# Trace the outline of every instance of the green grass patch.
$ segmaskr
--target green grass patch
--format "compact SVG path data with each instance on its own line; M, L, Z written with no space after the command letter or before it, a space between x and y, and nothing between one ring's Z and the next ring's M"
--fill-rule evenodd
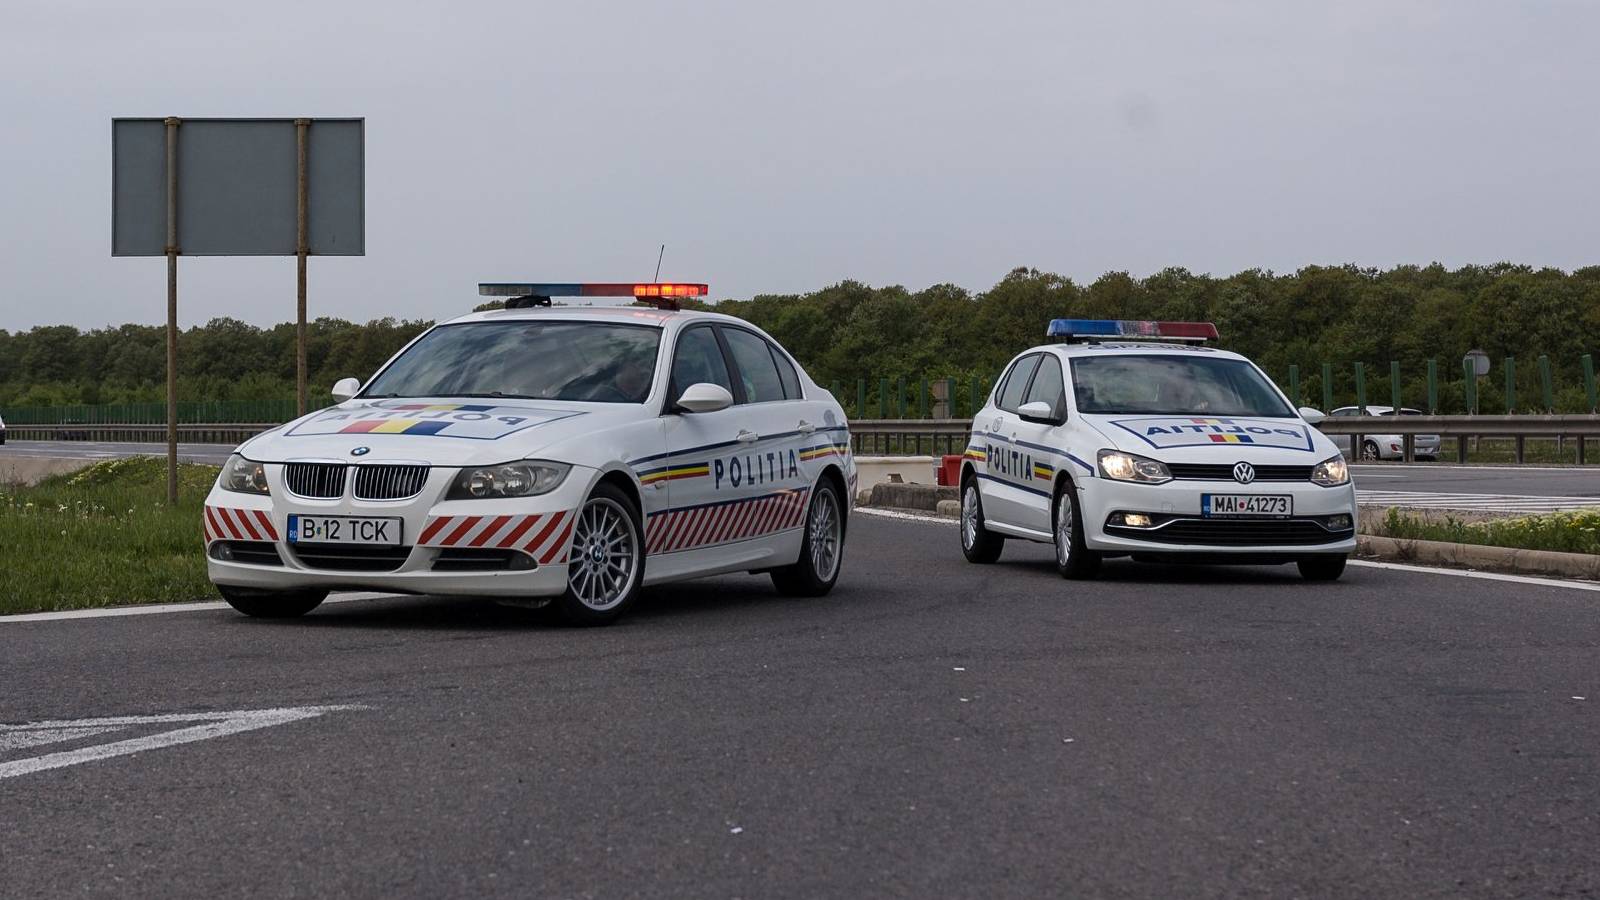
M49 477L35 486L0 486L0 614L98 607L120 604L216 599L216 593L206 578L202 534L203 501L217 475L218 467L186 464L180 467L180 503L174 508L166 504L165 460L155 458L134 458L103 462L71 474Z
M1446 516L1442 521L1427 519L1392 507L1385 515L1382 535L1399 539L1424 540L1514 548L1600 555L1600 510L1588 510L1468 522Z

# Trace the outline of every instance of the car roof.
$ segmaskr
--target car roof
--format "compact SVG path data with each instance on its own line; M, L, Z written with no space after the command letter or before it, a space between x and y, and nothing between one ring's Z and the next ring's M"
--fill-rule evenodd
M539 320L629 323L660 327L697 321L710 321L750 326L748 322L724 314L693 310L664 310L646 306L630 305L529 307L514 309L498 309L471 313L440 323L445 325L473 322L508 321L535 321Z

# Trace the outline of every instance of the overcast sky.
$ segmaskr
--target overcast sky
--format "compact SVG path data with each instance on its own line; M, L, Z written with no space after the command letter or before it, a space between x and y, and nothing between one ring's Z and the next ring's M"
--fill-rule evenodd
M1019 264L1090 280L1111 269L1146 275L1170 264L1223 275L1253 266L1288 271L1310 263L1484 263L1506 260L1568 268L1600 262L1600 123L1593 106L1600 75L1600 3L1346 0L947 2L565 2L427 3L7 0L0 7L0 328L164 321L164 261L110 256L110 119L115 116L366 116L368 256L310 260L312 315L446 317L471 308L479 280L648 280L660 242L668 244L662 278L710 281L714 297L811 290L846 278L919 287L946 281L981 290ZM185 325L226 314L264 325L293 318L293 258L193 258L180 261L180 312Z

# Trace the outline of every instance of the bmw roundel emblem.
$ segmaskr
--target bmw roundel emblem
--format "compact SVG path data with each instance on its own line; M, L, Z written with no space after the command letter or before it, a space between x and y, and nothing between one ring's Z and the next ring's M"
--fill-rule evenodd
M354 448L351 452L351 456L364 456L370 452L370 448L363 446Z
M1242 461L1235 464L1232 469L1232 475L1237 482L1243 484L1248 484L1254 481L1256 477L1256 472L1253 466L1247 462Z

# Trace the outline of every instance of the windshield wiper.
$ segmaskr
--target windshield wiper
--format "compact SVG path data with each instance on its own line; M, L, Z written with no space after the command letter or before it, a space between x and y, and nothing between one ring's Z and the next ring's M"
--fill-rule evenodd
M492 398L515 399L543 399L536 396L494 391L492 392L455 392L439 395L444 396L472 398Z

